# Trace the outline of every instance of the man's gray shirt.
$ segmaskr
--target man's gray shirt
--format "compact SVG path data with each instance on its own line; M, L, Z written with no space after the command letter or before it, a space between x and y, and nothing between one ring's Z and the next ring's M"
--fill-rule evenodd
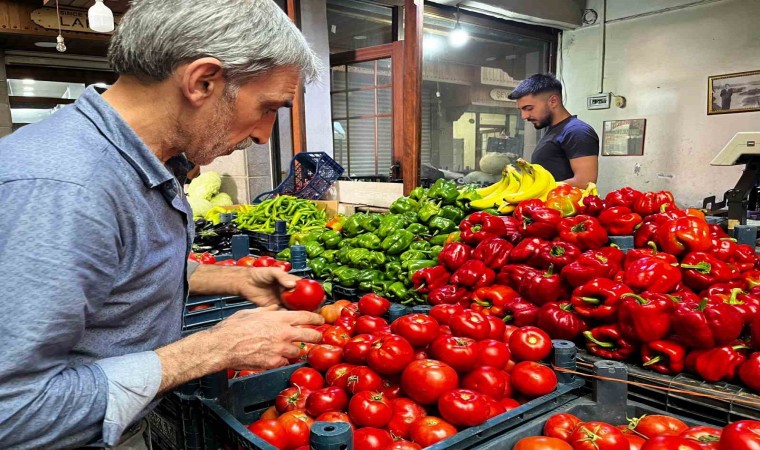
M157 393L161 380L161 363L153 350L180 338L183 302L188 290L185 275L187 253L192 243L193 224L189 207L174 176L92 86L76 102L37 124L29 125L0 140L0 294L3 314L0 329L0 448L72 447L101 442L115 446L122 432L143 415Z

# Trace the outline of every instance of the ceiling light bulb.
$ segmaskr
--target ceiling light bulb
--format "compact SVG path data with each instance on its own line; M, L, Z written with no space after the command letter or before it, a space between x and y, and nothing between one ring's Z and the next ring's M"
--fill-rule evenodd
M449 42L453 47L458 48L464 46L468 42L470 37L468 32L457 25L452 31L449 35Z
M56 46L56 50L60 52L65 52L67 48L64 42L64 39L62 35L58 35L56 39L57 43Z
M113 13L103 2L103 0L96 0L95 4L88 9L88 22L89 26L93 31L106 33L113 31L115 26Z

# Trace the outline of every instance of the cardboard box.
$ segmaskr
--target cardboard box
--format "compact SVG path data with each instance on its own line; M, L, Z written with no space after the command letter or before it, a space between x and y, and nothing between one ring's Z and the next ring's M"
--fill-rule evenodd
M312 202L314 202L319 210L324 210L326 213L326 217L329 219L337 215L339 211L339 202L336 200L316 200Z

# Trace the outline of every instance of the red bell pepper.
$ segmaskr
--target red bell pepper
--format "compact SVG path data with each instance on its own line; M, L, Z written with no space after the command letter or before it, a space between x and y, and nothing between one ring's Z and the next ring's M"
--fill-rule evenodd
M744 293L756 296L756 293L751 293L745 280L740 278L741 279L735 279L725 283L717 283L704 290L699 293L699 297L702 298L720 294L730 296L734 289L738 289Z
M438 263L453 272L460 268L465 262L471 258L472 250L468 245L456 242L458 243L451 243L444 246L438 257Z
M530 274L524 279L519 281L517 291L527 300L539 306L551 302L555 302L568 299L571 294L567 285L561 278L559 274L554 273L553 269L550 265L546 272L539 271L536 273Z
M651 215L673 209L676 209L675 199L672 193L668 191L660 191L658 192L648 192L644 193L633 203L632 207L633 211L643 216Z
M586 340L586 347L589 352L594 355L605 359L620 360L625 360L635 353L637 349L633 342L629 341L622 336L618 326L616 324L599 326L588 331L582 332Z
M453 284L466 287L475 290L481 287L489 286L495 282L495 272L479 260L469 260L462 265L451 277L450 282Z
M501 318L505 323L519 327L536 325L539 308L533 304L518 297L516 297L506 303L504 307L504 314Z
M713 289L713 294L707 297L709 304L726 304L733 308L736 314L742 318L744 326L750 325L753 319L760 314L760 297L754 295L743 291L739 288L733 288L728 293L724 292L715 292L719 289Z
M738 374L741 381L751 389L755 391L760 391L760 352L756 352L751 354L743 364L739 367Z
M605 210L598 216L598 220L605 229L609 235L616 236L633 235L634 231L642 224L643 220L640 215L631 211L631 209L623 206L617 206Z
M750 271L742 273L742 277L747 282L749 289L753 289L758 286L760 286L760 270L750 270Z
M522 225L515 217L511 216L500 216L505 225L506 232L503 237L509 242L514 245L518 244L523 238L522 231Z
M632 290L625 285L606 278L597 278L573 290L571 298L571 302L577 314L583 317L600 321L610 321L616 319L618 312L618 307L624 294L632 294Z
M678 263L678 260L672 255L657 251L657 247L655 243L650 241L647 248L638 248L632 249L626 252L623 267L625 270L636 260L646 257L654 257L662 259L669 264L673 265Z
M756 315L753 319L750 325L750 344L755 350L760 350L760 315Z
M548 333L552 339L557 339L574 340L584 332L588 330L588 324L586 320L575 313L572 304L568 302L551 302L543 305L538 312L537 321L536 325L541 329Z
M510 252L510 262L514 264L519 264L529 262L540 253L545 243L550 242L536 237L537 238L528 238L524 239L513 248Z
M604 199L608 207L619 206L625 206L631 208L637 199L641 197L643 193L629 187L624 187L624 188L609 192Z
M560 241L547 242L540 243L540 248L537 254L533 255L528 261L530 265L538 268L545 269L553 265L557 270L561 270L565 266L571 263L580 257L581 253L580 249L573 244Z
M656 236L657 241L663 251L677 256L694 251L707 251L712 245L708 227L706 222L697 218L691 217L684 217L669 221L657 229Z
M726 232L720 225L714 224L710 224L708 225L710 229L711 237L715 239L715 238L719 239L730 238L730 236Z
M476 245L480 242L488 238L497 238L506 234L506 226L500 217L484 212L475 212L463 220L460 224L459 229L461 233L461 240L469 244Z
M682 275L679 268L670 264L661 258L655 256L641 258L631 263L625 271L623 282L637 292L648 291L658 293L668 293L672 291L681 280Z
M583 253L577 260L563 268L561 272L562 278L571 286L575 288L584 284L596 278L606 278L613 279L618 272L622 269L622 262L625 254L620 250L612 247L606 247L598 250L590 250Z
M696 291L700 291L706 289L714 284L728 282L738 276L738 272L734 268L705 252L691 252L684 257L680 266L682 270L682 277L685 285Z
M522 264L510 264L503 267L502 268L496 278L497 283L507 285L516 289L523 282L521 281L530 276L535 276L538 272L538 270L532 267Z
M454 304L458 303L469 296L469 291L459 286L449 284L432 290L428 295L428 303L433 306L441 304Z
M477 304L484 307L493 309L498 308L497 312L502 311L506 304L519 296L519 294L515 290L508 286L495 284L487 287L482 287L474 291L472 298L472 301Z
M472 258L483 261L488 267L497 270L504 266L508 262L510 252L513 247L509 242L501 238L490 238L480 242L472 253Z
M556 187L549 192L545 203L548 208L554 209L560 212L562 217L569 217L578 214L581 207L580 204L583 194L583 193L579 188L565 184Z
M419 293L428 293L436 289L447 285L451 276L444 266L438 265L439 266L430 267L421 269L414 273L411 278L415 290Z
M731 381L735 379L737 371L742 364L746 361L746 354L749 347L741 344L731 344L709 349L699 350L694 350L686 357L686 364L689 369L705 380L710 382L725 381Z
M699 304L688 302L676 304L672 319L672 329L679 340L689 347L698 348L711 348L728 344L737 339L741 333L744 324L742 319L731 306L724 304L715 304L709 305L707 299L703 299Z
M708 252L716 258L733 266L740 272L744 273L755 269L758 262L758 256L752 246L745 244L737 244L734 239L728 238L712 238L711 243L713 244Z
M642 248L647 247L650 242L657 244L656 243L656 232L660 225L653 222L643 222L639 227L634 233L634 244L635 248Z
M662 339L669 334L671 326L671 317L674 307L674 301L666 295L644 291L641 295L627 294L622 295L622 300L618 308L618 321L622 335L628 339L643 342L649 342Z
M599 197L595 195L590 195L582 199L582 205L579 213L585 215L596 217L605 209L607 208L605 201Z
M641 351L643 366L663 374L668 374L672 375L682 373L685 367L685 361L687 350L684 346L674 341L664 340L656 340L643 344Z
M573 243L583 250L601 248L608 240L608 236L606 231L595 217L581 215L580 216L570 217L562 219L557 227L558 232L561 239L567 242Z
M560 212L554 209L549 208L542 204L530 200L520 204L514 212L514 216L518 221L522 223L522 232L525 237L537 237L545 239L553 239L557 234L557 227L562 217Z
M699 303L701 300L700 296L696 294L688 288L685 287L681 289L676 289L667 295L673 302L678 303L684 303L688 302L695 303ZM673 306L675 307L675 303Z

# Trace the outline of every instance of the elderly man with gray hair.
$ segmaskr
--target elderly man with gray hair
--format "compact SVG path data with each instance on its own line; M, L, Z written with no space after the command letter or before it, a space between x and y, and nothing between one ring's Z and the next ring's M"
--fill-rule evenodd
M298 279L277 269L210 266L188 267L187 258L194 234L192 214L182 192L182 182L190 161L202 165L231 152L268 141L278 108L290 106L301 82L313 80L321 66L300 33L272 0L134 0L112 38L108 57L120 79L104 93L90 86L76 102L41 122L23 128L0 141L0 263L0 293L4 313L0 333L0 448L25 448L143 445L143 418L163 394L190 380L227 368L266 369L282 365L300 351L292 342L319 340L318 331L297 326L323 323L316 313L279 311L280 294ZM188 294L240 294L261 307L237 313L213 328L180 339L184 301Z

